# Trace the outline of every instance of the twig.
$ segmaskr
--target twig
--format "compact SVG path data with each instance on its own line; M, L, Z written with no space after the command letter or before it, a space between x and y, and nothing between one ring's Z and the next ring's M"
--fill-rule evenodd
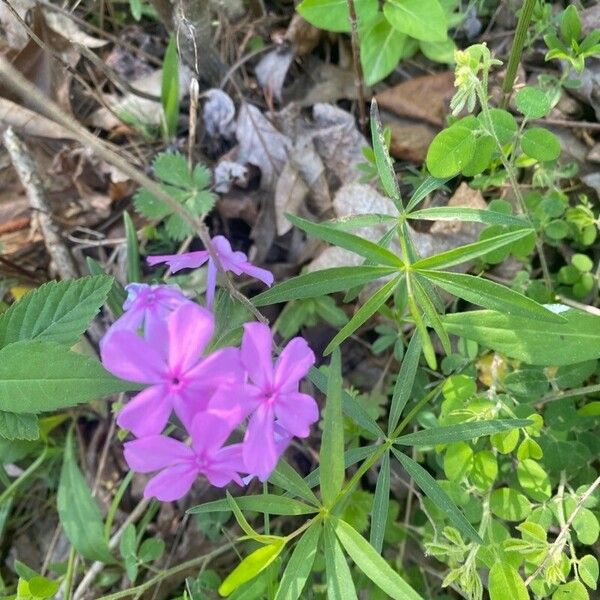
M180 216L196 230L199 237L219 270L223 274L226 285L231 295L240 302L261 322L266 323L266 320L254 305L242 294L237 290L224 270L212 243L208 229L204 222L191 214L178 202L159 185L113 150L104 142L92 134L64 113L60 108L20 74L4 57L0 56L0 77L6 85L29 99L39 112L62 125L68 130L75 134L83 146L87 146L108 163L114 166L167 205L174 212Z
M525 586L529 586L534 579L540 574L557 551L561 550L563 546L572 524L577 515L587 500L593 493L600 484L600 477L598 477L582 495L579 499L573 511L564 525L561 529L557 538L550 548L543 561L533 573L529 576L525 582Z
M550 402L564 398L571 398L600 392L600 384L595 384L569 390L560 390L556 392L553 392L541 398L539 402L536 403L536 407L540 407Z
M196 139L196 135L198 110L199 88L198 80L194 77L192 77L189 87L190 102L189 113L188 144L188 167L191 172L193 163L193 155Z
M357 95L359 117L359 121L362 132L366 134L366 126L367 122L364 91L362 66L360 60L360 48L359 43L357 17L355 7L354 0L347 0L351 30L351 41L355 79L355 84Z
M27 148L13 130L12 127L8 127L3 135L4 144L10 155L12 163L25 190L31 207L36 212L47 250L60 277L65 280L77 278L79 274L74 260L63 240L59 230L53 219L46 197L45 192L33 159Z

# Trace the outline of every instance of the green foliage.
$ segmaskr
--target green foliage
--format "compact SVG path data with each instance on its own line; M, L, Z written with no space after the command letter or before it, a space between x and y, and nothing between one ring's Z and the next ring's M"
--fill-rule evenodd
M155 157L153 164L155 176L160 180L162 188L190 214L196 217L203 217L211 211L214 205L215 197L208 189L211 182L211 175L209 170L201 164L197 164L192 171L189 167L186 159L181 153L172 153L162 152ZM175 212L161 200L143 188L135 193L134 201L136 210L148 219L159 221L165 220L165 230L168 236L174 240L179 241L194 233L194 228L180 214Z
M166 48L163 63L161 90L161 97L164 119L163 131L166 139L172 139L176 134L180 108L179 103L180 92L179 71L179 59L176 39L172 36Z

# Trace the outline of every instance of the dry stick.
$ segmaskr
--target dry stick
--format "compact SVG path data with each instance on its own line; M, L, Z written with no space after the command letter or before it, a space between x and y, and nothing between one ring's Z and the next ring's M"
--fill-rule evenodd
M248 299L236 289L222 267L220 260L211 241L208 229L204 222L191 214L159 185L120 156L106 144L65 114L60 108L20 74L4 57L0 56L0 79L16 92L28 98L38 111L56 122L62 125L79 139L82 145L90 147L96 154L108 163L114 166L167 205L174 212L180 216L196 230L198 235L218 269L223 273L226 285L231 295L239 301L261 322L266 323L266 319Z
M600 477L598 477L582 495L579 499L575 508L569 518L561 529L558 536L542 562L534 572L529 576L525 582L527 587L544 569L553 556L557 551L561 550L564 545L566 537L574 520L586 501L600 484Z
M194 77L192 77L189 87L190 100L189 115L188 142L188 167L191 173L192 170L193 155L196 139L199 93L199 87L198 80Z
M351 30L351 41L353 60L355 75L355 84L357 95L359 118L359 122L363 133L366 133L366 128L367 120L366 115L362 67L360 60L360 51L358 33L357 17L355 7L354 0L347 0Z
M3 135L4 144L10 155L12 163L25 190L31 207L36 212L46 247L58 274L64 280L77 278L79 274L74 260L63 240L59 230L52 217L43 186L33 159L29 151L13 130L12 127L8 127Z

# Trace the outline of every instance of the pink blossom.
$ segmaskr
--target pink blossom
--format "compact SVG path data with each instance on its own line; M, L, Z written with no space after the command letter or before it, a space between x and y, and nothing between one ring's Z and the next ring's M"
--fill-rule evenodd
M207 285L207 307L212 307L214 300L217 275L217 266L207 251L203 250L175 255L149 256L147 262L151 265L166 263L174 273L185 268L197 268L208 262ZM274 280L272 272L252 265L248 260L246 254L240 251L233 251L228 240L222 236L216 236L211 240L222 267L226 271L230 271L236 275L244 273L263 281L266 285L271 286Z
M124 448L125 459L133 471L144 473L159 471L147 484L144 491L144 497L155 497L162 501L172 501L181 498L188 492L199 475L203 475L213 486L222 487L233 481L243 486L240 472L245 472L243 461L241 443L223 446L233 431L231 426L224 420L213 414L202 412L196 415L188 429L191 436L192 443L190 447L179 441L162 435L153 435L125 443Z
M243 375L239 349L225 348L212 353L206 358L200 357L214 333L214 319L211 312L189 301L177 308L163 321L150 321L146 326L146 334L144 339L132 331L118 329L107 333L101 346L102 361L107 370L122 379L149 385L137 395L119 412L117 421L120 427L131 430L138 437L157 434L164 428L173 409L185 426L191 422L196 413L205 409L211 397L217 388L239 382Z
M247 383L235 385L227 393L217 392L211 401L209 410L234 423L238 423L247 416L251 414L244 439L243 455L247 471L263 481L269 477L291 436L304 438L309 435L311 425L319 419L318 405L312 397L299 391L299 382L307 373L316 359L304 338L296 337L287 344L274 365L272 355L273 337L268 326L258 323L246 323L241 348L241 359L249 379Z

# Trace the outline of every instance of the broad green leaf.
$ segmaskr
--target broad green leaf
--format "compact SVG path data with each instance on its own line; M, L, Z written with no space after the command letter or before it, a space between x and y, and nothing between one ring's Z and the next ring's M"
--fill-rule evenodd
M344 428L342 412L342 392L343 386L341 370L341 357L339 349L335 349L332 355L329 371L329 378L327 388L327 394L320 454L320 486L322 499L325 506L332 506L342 488L345 471L343 456L344 452Z
M378 311L381 306L385 303L395 290L402 276L400 276L390 280L379 289L362 305L349 322L338 332L325 349L324 355L328 355L346 339L351 335L361 326L374 314Z
M37 440L39 437L39 429L38 418L36 414L22 413L19 414L10 412L0 411L0 437L10 440Z
M397 273L398 268L375 266L359 266L355 267L339 267L317 271L301 275L283 282L251 299L252 303L256 306L263 306L297 299L315 297L345 290L354 286L358 286L383 277Z
M350 24L347 0L304 0L297 6L297 10L304 19L316 27L330 31L341 32L350 32L351 27ZM365 22L374 16L378 10L377 0L354 0L355 8L359 24Z
M488 587L490 596L490 600L529 600L530 596L523 581L514 567L507 563L499 562L495 562L490 570Z
M439 221L452 221L457 220L465 222L477 222L494 225L528 227L530 225L522 218L492 210L488 210L464 207L431 207L424 209L415 211L406 216L411 219Z
M331 522L326 520L324 530L324 550L326 570L327 596L328 600L358 600L354 586L352 574L342 550L333 530Z
M275 600L297 600L300 598L309 576L310 576L316 555L319 541L322 530L322 525L320 521L315 521L309 527L296 544L284 571L277 592L275 596Z
M119 392L140 389L137 384L120 380L108 373L97 360L71 351L59 344L43 341L24 341L11 344L0 349L0 410L22 414L27 413L35 414L72 406Z
M582 28L581 20L576 5L570 5L563 11L560 22L560 32L562 40L566 43L569 44L580 41Z
M319 501L302 477L282 458L278 462L276 469L271 474L269 478L269 482L288 491L312 504L319 506Z
M555 305L556 310L567 319L566 323L552 323L494 311L474 311L444 315L443 320L448 332L476 341L509 357L534 365L555 366L576 364L587 360L600 358L600 317L586 312Z
M429 325L437 334L441 342L444 351L447 355L451 353L451 346L449 338L434 304L423 288L418 277L410 277L410 287L414 293L414 297L417 304L421 307Z
M390 566L357 531L344 521L340 519L336 519L333 524L335 533L345 550L360 570L391 598L395 600L424 600L421 596L395 571Z
M405 454L392 447L392 451L396 457L406 470L417 485L434 503L439 509L443 511L455 527L465 536L482 545L483 542L478 534L459 509L431 475L431 474L415 461Z
M524 228L520 230L502 234L480 241L469 244L429 257L421 259L414 263L413 268L418 270L425 269L438 269L447 268L453 266L472 260L498 248L511 244L520 239L530 234L532 230Z
M376 101L374 97L371 103L370 113L372 133L372 140L378 175L385 193L393 200L397 208L402 210L402 206L399 187L394 170L392 161L384 140L383 129Z
M412 195L406 208L407 213L409 213L425 198L434 191L444 186L448 179L449 178L438 178L428 175L415 191Z
M291 498L272 494L260 494L262 495L240 496L235 499L237 504L242 510L261 512L265 511L273 515L297 515L310 514L316 512L317 508ZM192 514L203 514L215 512L229 511L231 509L227 499L223 499L202 504L189 509L185 512Z
M127 294L122 285L117 280L113 278L113 282L108 294L106 301L106 304L116 319L123 314L123 304L126 300ZM105 272L99 263L90 257L86 257L86 263L89 271L92 276L98 276L102 275L106 276Z
M327 224L318 224L296 216L287 214L286 216L291 223L308 234L355 253L368 259L379 265L384 265L394 267L398 269L404 267L404 264L398 256L386 248L355 235L338 229L329 227Z
M475 138L472 131L465 127L459 125L455 125L451 127L443 130L434 137L429 147L426 160L427 168L432 175L437 178L450 178L460 173L470 162L474 156L475 148Z
M573 521L573 528L576 532L578 541L582 544L589 545L595 544L600 534L600 524L595 514L587 508L582 508L578 513Z
M74 344L90 323L106 300L113 281L107 274L68 281L47 283L25 295L22 299L11 306L0 318L0 347L17 341L38 339L68 345Z
M466 476L470 474L474 466L474 452L470 445L464 442L453 443L448 446L444 456L444 472L449 481L461 482Z
M390 463L389 452L385 452L381 464L379 475L378 475L371 516L370 543L377 552L381 553L383 545L385 531L388 518L390 487Z
M447 39L447 23L444 11L438 0L386 0L383 10L385 16L392 26L399 31L419 40L435 42L441 42Z
M518 127L516 120L508 111L502 109L494 108L489 111L495 135L501 145L511 142L516 133L517 133ZM479 116L480 121L484 121L483 114Z
M382 80L393 71L403 57L408 47L406 35L394 29L383 15L379 15L360 35L360 56L366 85L370 86Z
M477 488L482 491L486 491L490 489L496 479L498 472L498 461L493 451L483 450L474 454L473 459L473 468L470 474L470 479Z
M396 380L393 392L388 421L388 433L391 434L397 426L401 415L409 399L414 384L422 348L421 340L418 334L413 334L403 358L402 364Z
M511 488L500 488L493 491L490 496L490 508L492 513L498 517L508 521L524 521L531 512L532 508L530 501L522 494Z
M525 427L531 424L531 421L524 419L501 419L503 420L480 421L461 423L439 427L434 427L398 437L393 443L405 446L433 446L441 444L445 444L474 439L481 436L490 435L502 431Z
M386 437L381 429L357 400L345 391L342 392L342 408L344 413L358 425L369 432L376 437ZM312 383L323 393L327 393L328 385L328 377L324 373L313 367L309 372L308 376Z
M257 576L273 562L279 555L285 546L285 538L278 542L266 545L256 550L246 557L225 579L219 587L219 594L223 596L228 596L235 591L238 587Z
M526 129L521 139L521 147L524 153L528 156L542 162L556 160L559 156L561 151L560 142L554 134L543 128L535 127Z
M142 280L142 275L140 265L140 259L137 232L133 222L128 212L126 210L123 214L123 219L125 228L127 244L127 279L128 283L139 282Z
M551 110L551 105L546 94L541 89L530 86L526 86L518 91L515 95L515 101L517 109L528 119L539 119L545 116Z
M579 581L575 580L564 584L561 584L552 595L552 600L589 600L589 594L583 584Z
M544 502L550 498L552 494L552 488L548 474L546 472L539 463L531 459L520 460L517 466L517 476L519 483L525 494L534 500L540 502Z
M77 552L84 558L90 560L96 560L106 564L115 562L105 541L103 523L100 511L77 464L74 451L72 430L70 430L66 442L57 496L57 508L60 521L65 534Z
M598 561L596 557L588 554L580 558L578 564L578 571L581 579L590 589L596 590L599 576L600 576L600 571Z
M471 177L480 174L489 167L494 155L497 151L497 144L492 135L485 134L479 136L476 140L475 151L472 159L461 171L462 176Z
M521 315L526 317L559 323L566 323L564 318L531 299L507 287L481 277L477 277L467 274L439 271L419 270L419 274L426 278L449 293L482 307L503 312L507 314Z
M165 550L166 544L161 538L150 538L143 541L139 548L138 555L139 560L144 563L153 562L162 556Z

